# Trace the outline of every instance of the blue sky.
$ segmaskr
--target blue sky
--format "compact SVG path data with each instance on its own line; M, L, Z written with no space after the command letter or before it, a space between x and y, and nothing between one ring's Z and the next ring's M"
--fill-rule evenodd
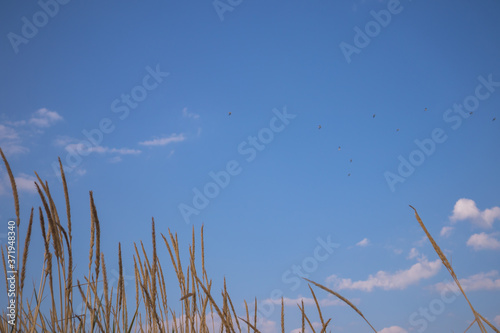
M500 143L500 86L499 3L495 1L360 1L324 2L228 1L210 2L57 2L5 3L1 12L0 145L10 162L20 190L23 227L27 224L30 208L41 204L33 188L34 170L50 184L55 200L64 208L64 194L53 165L59 155L66 169L73 216L73 247L82 256L76 259L76 274L84 278L90 230L89 191L94 191L108 271L118 271L116 250L120 241L126 259L125 274L133 275L133 243L143 240L150 249L151 216L155 218L158 233L177 232L186 256L191 232L204 224L208 273L218 291L225 275L237 311L244 312L243 301L258 298L264 332L279 331L279 310L272 310L277 294L287 298L287 332L301 326L296 303L303 296L312 319L318 322L307 285L299 274L326 285L353 301L377 329L385 333L463 331L474 318L465 300L445 285L451 280L407 205L416 207L427 227L451 260L475 308L485 317L500 326L500 178L498 174ZM333 332L366 332L368 327L354 311L316 289ZM4 166L0 168L0 220L16 215ZM43 246L36 226L29 265L33 279L38 279ZM169 290L174 300L180 292L171 274ZM134 295L133 280L128 279L127 291ZM170 264L163 244L164 268Z

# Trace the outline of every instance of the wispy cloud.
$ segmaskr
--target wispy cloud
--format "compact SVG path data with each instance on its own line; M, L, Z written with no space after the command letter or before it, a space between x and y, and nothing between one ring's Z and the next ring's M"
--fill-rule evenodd
M177 134L173 134L169 137L159 138L147 141L139 142L140 145L149 146L163 146L176 142L181 142L185 140L185 136L182 133L178 135Z
M36 188L33 182L37 179L35 177L22 173L18 174L20 175L14 177L16 185L18 192L36 193ZM0 173L2 176L0 179L0 195L12 195L10 180L7 174L4 170L0 168Z
M101 146L87 146L82 143L70 143L65 146L66 151L70 153L74 153L83 155L87 155L91 153L107 154L112 153L123 155L136 155L141 153L141 150L130 149L126 148L112 148Z
M291 306L295 307L303 301L305 306L315 306L316 304L313 298L302 297L300 296L296 298L289 298L283 297L283 304L286 306ZM332 306L345 306L346 304L340 300L332 297L328 297L323 299L318 299L318 303L323 307ZM269 298L262 301L265 304L270 304L281 305L281 299L275 299ZM359 304L359 299L351 299L352 304Z
M407 257L407 259L412 259L416 258L419 254L419 252L416 248L412 248L409 253Z
M312 321L311 324L316 330L317 331L321 331L322 327L322 324L319 322ZM300 333L302 332L302 328L298 328L291 330L290 333ZM312 332L306 325L305 332L303 333L308 333Z
M477 208L476 204L473 200L465 198L460 198L456 203L453 210L453 214L450 218L452 223L463 220L469 220L473 223L481 227L486 228L491 228L495 220L500 220L500 207L497 206L481 211Z
M4 121L0 126L0 145L6 154L19 154L26 153L30 151L23 142L28 138L43 133L42 128L46 128L63 119L57 112L42 108L33 113L28 120L8 121Z
M11 127L0 124L0 145L5 154L9 155L10 154L20 154L29 152L28 148L22 145L22 140L17 130Z
M25 120L21 120L19 121L5 121L5 124L16 127L21 126L22 126L26 125L26 121Z
M19 139L19 136L15 129L0 124L0 140L14 140Z
M393 249L394 254L399 255L403 253L403 250L398 248L394 248L396 249Z
M333 275L327 278L327 282L333 285L335 289L340 290L345 289L360 290L370 292L375 288L380 288L384 290L402 290L411 285L417 284L420 280L429 278L437 274L442 265L440 259L430 262L424 257L417 263L406 270L400 270L394 273L383 271L379 271L374 275L370 275L367 280L353 281L348 278L340 278L335 275Z
M408 331L403 328L402 328L398 326L390 326L392 327L385 328L379 331L379 333L407 333Z
M450 236L452 232L454 229L455 228L450 226L446 226L442 228L440 232L440 236L445 237L445 238Z
M356 246L363 247L365 247L369 245L370 243L370 241L366 238L365 238L362 240L357 243L356 242Z
M194 113L190 113L188 112L186 106L182 111L183 116L189 118L195 119L199 119L200 116L199 115Z
M422 235L424 236L419 240L414 243L417 246L421 247L425 244L428 239L426 235Z
M58 121L63 120L62 116L60 116L57 112L53 111L51 111L45 108L41 108L34 113L28 121L28 123L38 127L48 127L57 122Z
M493 270L487 273L479 273L466 278L458 279L464 291L492 290L500 290L500 276L497 270ZM445 283L441 282L434 285L432 288L440 292L447 290L458 292L458 286L453 282Z
M107 160L111 163L118 163L122 161L122 160L121 156L114 156L110 158Z
M22 191L31 193L35 193L37 192L36 187L34 183L37 179L33 176L27 175L28 174L21 173L19 176L15 177L16 186L18 190L18 191Z
M59 135L53 140L53 144L56 146L63 147L71 143L75 143L78 142L78 139L72 137Z
M473 249L477 251L480 250L495 250L500 249L500 241L493 237L493 234L487 234L483 232L482 233L476 234L471 235L467 242L467 246L473 247Z
M497 315L494 319L494 321L496 325L500 326L500 315Z

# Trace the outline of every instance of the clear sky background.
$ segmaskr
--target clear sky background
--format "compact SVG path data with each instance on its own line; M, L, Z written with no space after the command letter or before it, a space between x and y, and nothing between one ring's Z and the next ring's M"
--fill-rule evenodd
M25 233L31 207L42 205L33 185L35 171L48 181L63 217L64 193L53 165L59 155L66 169L72 208L76 276L82 280L87 265L90 228L89 193L92 189L101 224L102 247L111 277L118 272L117 255L118 242L122 243L127 290L133 298L133 243L143 240L150 251L151 217L155 218L158 233L177 232L186 259L193 225L197 234L204 223L207 269L215 291L222 289L224 276L237 311L244 314L243 300L258 299L263 333L279 331L279 308L272 310L276 294L286 298L286 331L301 327L297 304L303 296L310 318L319 323L304 276L332 288L354 302L377 329L385 333L463 331L474 318L464 298L445 288L450 278L416 220L409 204L414 206L451 261L473 305L484 317L500 326L500 50L500 4L495 0L473 1L288 1L220 1L219 13L211 1L85 2L73 1L46 8L52 16L45 15L39 2L6 1L1 8L0 144L17 178L21 199L21 235ZM332 317L331 332L368 332L368 326L355 312L320 290L316 290L325 316ZM16 215L4 165L0 167L0 220L5 221ZM38 282L43 249L39 225L35 223L29 261L29 277ZM165 245L160 245L160 256L168 272L171 300L180 295ZM217 185L210 173L219 175Z

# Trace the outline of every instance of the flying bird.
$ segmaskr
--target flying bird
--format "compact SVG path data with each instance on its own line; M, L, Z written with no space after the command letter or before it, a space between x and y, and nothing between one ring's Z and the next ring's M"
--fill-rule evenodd
M350 159L351 164L352 163L352 159Z
M496 117L491 120L493 121L497 120L496 119Z
M371 117L375 118L376 114L372 114L374 115Z
M468 114L472 115L474 113L472 111Z
M228 114L230 117L232 113L230 112Z
M352 174L348 173L348 177L349 176Z
M425 108L424 111L427 111L427 108Z
M339 146L338 149L339 152L341 150L341 146Z
M399 128L395 131L399 132L400 129Z
M321 125L318 125L318 129L321 129Z

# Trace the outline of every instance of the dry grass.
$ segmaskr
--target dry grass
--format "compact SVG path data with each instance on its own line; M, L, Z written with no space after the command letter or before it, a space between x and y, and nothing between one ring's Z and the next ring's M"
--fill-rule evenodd
M101 251L100 224L92 191L89 193L90 213L90 238L87 274L74 282L73 272L72 233L69 194L62 164L59 160L64 191L67 225L63 227L48 185L37 175L36 187L41 201L38 211L44 247L44 258L38 287L33 286L29 297L25 297L25 280L34 216L34 208L32 208L25 237L21 266L17 262L20 279L16 279L16 320L14 326L9 325L7 313L3 310L0 322L0 332L175 332L186 333L199 332L204 333L216 331L214 321L220 321L220 332L259 332L257 313L257 299L251 317L248 305L245 300L245 317L238 316L228 291L225 278L220 295L221 302L216 302L205 266L204 228L201 228L200 256L197 260L195 248L195 229L192 230L192 243L189 247L189 259L185 267L181 262L181 248L176 234L168 230L168 235L160 234L169 255L181 296L172 308L167 302L167 291L164 270L158 256L157 236L154 218L151 223L152 253L148 254L142 242L134 245L135 252L133 256L135 284L135 303L127 305L121 245L118 243L118 258L119 276L116 290L109 285L105 256ZM416 218L445 266L452 276L471 308L474 318L473 324L477 324L482 332L486 332L485 323L495 332L500 332L495 327L476 311L468 299L447 259L428 231L415 210ZM362 317L373 331L377 332L359 309L346 298L318 283L305 279L313 285L337 297L348 305ZM19 201L14 177L1 148L0 153L4 162L11 182L18 225L20 225ZM333 318L325 318L315 293L310 284L309 286L321 325L320 333L325 333ZM306 322L312 332L316 332L302 302L298 304L301 321L301 331L306 332ZM283 297L281 303L281 332L285 332L285 307ZM7 273L4 247L1 249L5 277ZM74 309L75 302L83 304L83 309ZM128 310L131 305L133 310L131 317ZM48 311L42 312L42 304ZM196 269L201 261L201 270ZM175 312L180 305L180 313Z

